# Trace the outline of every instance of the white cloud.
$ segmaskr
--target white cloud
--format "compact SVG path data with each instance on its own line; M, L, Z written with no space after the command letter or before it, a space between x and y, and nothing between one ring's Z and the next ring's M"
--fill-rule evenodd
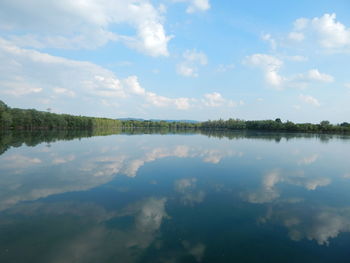
M40 93L43 89L29 84L24 82L19 78L18 77L16 82L6 81L4 81L0 82L5 89L2 93L7 94L14 96L21 96L33 93Z
M158 95L155 93L146 91L144 88L142 88L136 76L130 76L124 81L130 89L131 93L138 95L142 97L148 102L153 105L158 107L162 107L173 106L180 110L186 110L190 108L191 106L191 101L194 101L194 99L186 98L170 98Z
M126 102L131 101L131 98L138 98L151 105L158 107L171 107L177 109L184 110L189 109L196 100L194 99L182 97L176 98L170 98L147 91L141 86L136 76L130 76L124 79L119 79L110 71L92 63L71 60L59 57L53 56L33 50L19 48L0 38L0 67L3 73L0 78L0 93L12 96L30 96L39 100L48 100L53 103L68 103L68 101L58 99L58 96L66 96L75 101L77 93L80 99L88 99L96 102L102 100L104 105L116 105L116 102Z
M207 65L208 62L207 57L203 52L198 52L195 50L186 50L183 54L183 62L177 65L177 70L178 74L179 74L186 77L198 77L198 67L201 66Z
M298 41L302 41L306 36L311 40L315 39L322 48L329 49L339 52L342 51L349 50L350 46L350 29L340 22L336 20L336 13L330 14L325 13L322 17L316 17L312 19L302 18L295 21L294 26L294 31L289 34L289 38Z
M294 41L298 41L299 42L303 41L305 37L303 33L299 32L291 32L290 34L289 32L288 38Z
M183 2L188 3L189 6L188 7L186 10L187 13L203 12L208 10L210 9L210 5L209 0L173 0L173 2Z
M137 95L142 95L143 97L146 93L146 90L143 88L141 86L139 82L137 77L135 76L131 76L127 78L126 78L124 82L127 84L130 89L130 92Z
M305 29L309 22L308 19L304 18L301 18L297 19L294 23L294 29L298 31Z
M307 77L308 79L313 80L324 82L333 82L334 80L333 76L327 74L321 73L316 69L313 69L308 72Z
M7 41L0 38L0 68L2 73L0 77L0 94L5 95L3 99L15 97L27 103L28 107L33 107L39 103L47 105L59 112L63 109L75 109L78 104L80 109L72 114L95 115L99 107L123 108L132 112L149 110L160 107L176 110L187 110L191 108L216 107L231 107L239 105L231 100L223 98L221 94L216 92L210 93L198 98L184 97L177 97L173 98L160 95L153 91L149 91L142 87L137 76L132 75L121 80L111 71L92 63L67 59L28 49L20 48ZM186 53L187 60L206 64L206 57L201 53ZM95 105L93 110L90 106Z
M331 14L326 14L320 18L312 18L311 25L314 31L318 33L320 43L323 47L328 48L339 48L350 45L350 28L346 28L341 22L336 21L336 14L335 13Z
M350 89L350 83L345 83L344 86L345 88Z
M318 106L316 107L320 106L320 105L319 101L315 98L309 95L305 95L301 94L299 95L299 99L305 103L309 104L313 106Z
M228 100L224 98L221 94L217 92L212 92L214 93L209 93L204 95L204 99L202 101L205 106L212 107L218 107L223 106L234 107L238 104L237 103L231 100Z
M195 68L189 66L183 63L177 65L177 73L183 76L188 77L197 77L198 75L198 73L197 73Z
M54 93L59 94L65 95L70 97L74 97L75 96L75 92L72 91L65 88L55 88L53 89Z
M305 37L303 33L297 32L290 32L288 36L289 39L300 42L304 40Z
M216 71L222 73L229 71L230 71L235 68L235 65L233 64L221 64L217 67Z
M314 83L331 83L334 81L334 77L330 75L325 73L321 73L318 69L312 69L305 73L303 73L297 74L288 78L286 82L286 86L302 89L308 88L309 87Z
M191 105L190 103L191 99L187 98L178 98L174 100L174 105L175 103L176 108L183 110L189 109ZM192 100L193 102L193 99Z
M215 92L211 94L205 94L204 96L206 100L205 101L206 105L209 106L214 107L221 106L223 104L225 100L224 99L220 93Z
M8 30L7 38L17 45L38 48L50 47L57 48L95 48L103 45L110 41L120 41L131 47L151 56L168 56L167 44L172 36L167 36L163 24L162 9L155 8L149 0L96 0L74 1L67 0L57 1L34 0L30 2L23 0L5 0L0 2L0 23L4 25ZM121 35L111 29L115 25L121 25L135 29L135 35ZM26 34L14 34L14 32L22 31L29 32Z
M246 57L243 63L255 67L257 67L263 70L264 75L266 83L278 90L288 87L301 88L306 88L312 82L320 82L329 83L334 81L334 77L328 74L322 73L317 69L312 69L305 73L296 74L296 75L288 77L282 76L279 72L283 64L283 61L277 57L265 54L253 54L253 55ZM295 56L293 57L287 57L287 59L297 61L301 61L306 59L301 56Z
M272 49L276 49L277 47L277 43L275 39L269 34L263 34L261 38L263 38L261 39L269 43Z
M291 61L298 62L304 62L308 60L308 58L304 56L298 55L294 55L296 56L288 56L285 58Z
M2 87L0 93L10 93L17 96L22 96L32 92L37 93L37 96L45 96L44 98L59 94L64 94L72 96L77 92L82 97L89 95L95 95L103 97L124 97L125 95L118 79L116 79L113 73L92 63L76 61L54 56L36 51L17 47L4 40L0 39L0 55L2 59L0 63L3 71L0 81Z
M245 64L261 68L264 72L265 79L267 83L277 88L279 88L284 80L282 76L279 75L279 71L283 64L283 61L273 56L265 54L253 54L255 55L248 56L244 61Z

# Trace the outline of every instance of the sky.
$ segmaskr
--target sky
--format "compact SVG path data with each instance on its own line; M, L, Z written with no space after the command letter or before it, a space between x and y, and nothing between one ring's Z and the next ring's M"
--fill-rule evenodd
M291 1L269 0L248 0L244 1L226 0L70 0L0 0L0 99L12 107L46 110L57 113L115 118L174 119L202 120L235 118L249 120L273 119L280 118L284 121L316 123L326 119L333 123L350 122L350 0L299 0Z

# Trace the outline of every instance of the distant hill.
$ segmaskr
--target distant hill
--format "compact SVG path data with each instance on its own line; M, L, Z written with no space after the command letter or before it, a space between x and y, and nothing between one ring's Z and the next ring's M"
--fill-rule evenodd
M169 120L153 119L149 119L149 120L137 118L119 118L116 120L127 121L144 121L161 122L159 121L170 122L170 123L173 122L190 123L199 123L199 121L191 120Z

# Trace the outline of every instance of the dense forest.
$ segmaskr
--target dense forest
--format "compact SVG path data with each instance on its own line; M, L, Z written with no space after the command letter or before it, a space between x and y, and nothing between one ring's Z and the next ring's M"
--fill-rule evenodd
M97 118L80 116L76 116L65 114L58 114L47 112L39 111L32 109L25 109L11 108L7 106L4 102L0 101L0 125L1 129L6 130L38 130L42 129L51 130L78 130L100 128L108 128L117 127L121 125L120 121L104 118Z
M334 125L327 121L323 121L319 124L305 123L299 123L297 124L290 121L283 122L278 118L275 120L269 120L247 121L236 119L209 121L200 123L200 127L203 129L218 130L255 130L272 131L295 132L302 132L325 133L350 133L350 124L346 122L340 124Z
M30 109L9 108L5 103L0 100L0 130L11 130L15 131L20 130L100 130L100 131L126 128L160 129L171 130L182 129L205 130L250 130L271 131L294 132L327 133L350 133L350 124L346 122L340 124L334 125L327 121L323 121L319 124L305 123L296 124L290 121L283 122L278 118L274 120L269 120L247 121L236 119L208 121L195 123L188 122L166 121L130 120L122 120L80 116L76 116L65 114L58 114Z
M115 129L123 127L132 128L136 127L153 128L191 128L195 126L194 124L184 122L148 121L126 120L121 120L102 118L80 116L76 116L65 114L58 114L30 109L9 108L5 103L0 100L0 129L3 130L76 130Z

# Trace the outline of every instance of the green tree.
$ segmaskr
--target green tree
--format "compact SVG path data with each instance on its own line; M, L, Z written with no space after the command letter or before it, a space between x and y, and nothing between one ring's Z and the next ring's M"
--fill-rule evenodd
M12 127L12 123L13 123L12 117L10 113L4 111L4 112L1 113L1 124L0 126L3 128L7 128L7 129Z

